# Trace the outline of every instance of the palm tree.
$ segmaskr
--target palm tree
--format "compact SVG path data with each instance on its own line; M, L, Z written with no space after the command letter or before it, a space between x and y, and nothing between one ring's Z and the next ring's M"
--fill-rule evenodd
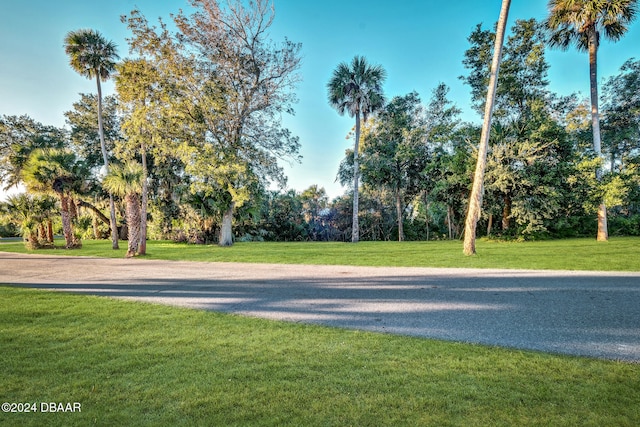
M139 251L141 228L141 207L140 194L142 191L143 170L141 165L136 162L129 162L123 165L115 165L105 177L103 181L103 186L106 190L115 195L124 198L126 209L126 215L128 239L128 249L125 257L134 257Z
M69 249L81 247L81 242L75 235L73 228L73 220L77 210L72 194L77 188L83 174L80 170L81 166L75 154L70 151L61 149L37 149L31 154L22 171L22 179L28 191L43 194L55 194L59 199L62 223L66 246Z
M353 192L352 242L357 243L359 239L359 225L358 221L359 201L359 162L358 155L359 149L361 120L365 123L369 115L376 112L382 108L385 102L382 90L382 85L386 77L386 72L380 65L369 65L364 57L355 56L350 65L346 63L340 63L333 73L328 85L328 96L330 105L336 109L341 116L347 113L350 117L355 117L355 125Z
M106 81L115 69L116 62L119 58L116 51L116 45L112 42L105 39L99 32L89 29L82 29L68 33L65 38L65 52L69 55L71 67L80 74L90 79L95 77L97 86L98 98L98 131L106 174L109 170L109 163L104 136L102 106L102 99L101 80ZM113 195L110 194L110 218L113 249L118 249L118 236Z
M617 41L624 35L637 12L637 0L550 0L548 5L549 11L549 17L547 23L550 33L550 44L565 50L573 44L581 51L588 51L589 55L590 77L590 87L592 118L593 147L596 154L601 157L601 142L599 116L597 70L597 55L601 34L611 41ZM598 224L597 241L608 241L607 218L606 207L603 200L598 209ZM595 174L599 181L603 172L599 167Z
M26 248L32 250L37 249L41 247L40 239L38 235L39 224L43 221L38 208L38 200L29 194L22 193L10 196L7 199L6 204L4 204L4 214L11 222L19 227L22 233L24 243Z
M490 78L485 107L484 119L478 153L478 156L470 198L468 211L465 223L465 229L463 251L465 255L472 255L476 253L475 243L476 239L476 229L482 206L484 179L484 174L486 166L489 139L500 65L502 53L502 49L510 5L510 0L503 0L495 38L494 53L491 70Z

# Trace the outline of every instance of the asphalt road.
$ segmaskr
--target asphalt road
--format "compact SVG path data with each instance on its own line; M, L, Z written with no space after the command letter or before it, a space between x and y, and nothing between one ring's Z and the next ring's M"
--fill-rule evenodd
M348 328L600 358L640 362L640 273L625 273L417 268L398 268L179 262L132 259L103 259L46 255L24 255L0 252L0 284L96 295L239 314L287 321L312 323Z

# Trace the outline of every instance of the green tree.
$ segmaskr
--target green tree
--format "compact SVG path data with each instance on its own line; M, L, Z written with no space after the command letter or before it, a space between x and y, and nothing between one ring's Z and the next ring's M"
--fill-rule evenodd
M477 223L481 212L485 171L492 116L493 112L498 77L500 66L503 42L510 5L510 0L503 0L495 40L494 52L488 89L487 93L485 111L481 137L478 152L478 156L469 205L467 217L465 222L464 251L465 255L472 255L476 253L475 244Z
M364 139L361 165L363 180L368 185L387 188L393 194L398 232L398 241L404 240L404 233L403 226L405 205L421 191L420 176L426 165L427 159L427 146L425 142L425 133L419 96L415 91L405 96L393 98L378 114L372 126L372 130L366 134Z
M22 179L28 191L43 194L55 194L59 200L63 231L67 249L77 248L82 246L81 242L74 233L73 224L77 216L77 207L73 197L74 192L79 191L87 171L73 152L62 149L38 149L32 152L22 171Z
M607 203L610 213L609 225L612 233L619 234L637 234L640 230L638 226L640 217L638 206L640 206L640 170L638 166L640 162L640 96L640 60L630 59L623 64L618 75L610 77L605 83L604 88L603 123L603 151L609 160L609 173L604 176L606 197L620 202L618 207Z
M630 59L623 64L618 75L610 77L605 83L604 87L603 124L603 150L609 158L609 168L610 172L624 171L629 161L640 148L640 96L640 60Z
M98 101L98 132L103 159L106 174L109 169L109 161L104 134L102 103L102 96L101 81L106 81L115 69L116 62L119 58L114 43L105 39L99 32L89 29L82 29L68 33L65 38L65 51L69 57L71 67L77 72L87 78L96 80ZM112 195L110 195L110 217L113 249L118 249L118 241L117 224L115 212L115 206Z
M545 231L557 208L560 195L558 187L562 180L563 162L570 161L567 156L569 148L563 131L553 118L562 114L554 109L557 103L547 89L547 75L548 65L545 58L545 28L534 20L516 20L504 47L495 102L494 123L490 138L490 149L485 180L485 189L488 194L487 208L489 224L488 233L493 227L493 214L501 210L503 236L525 233L527 237ZM479 25L470 38L472 46L465 54L465 66L471 68L471 73L463 80L472 87L476 98L483 96L482 89L488 77L481 72L487 67L478 59L486 57L495 36L491 31L482 30Z
M151 26L139 10L134 10L128 15L121 18L134 35L128 41L131 52L138 54L139 58L123 60L117 67L116 88L120 102L120 110L123 114L122 127L125 138L117 147L119 157L125 161L135 159L141 162L144 176L141 200L142 217L139 254L146 253L147 215L150 202L155 203L155 210L171 211L173 197L166 196L175 190L162 191L159 187L168 185L160 176L174 181L177 175L184 174L184 169L179 159L180 141L186 145L195 135L202 136L203 130L193 123L200 121L203 111L209 111L205 106L217 101L217 93L209 79L197 70L195 59L184 50L184 46L170 34L161 19L159 28ZM163 199L158 198L164 193Z
M379 65L370 65L365 58L360 56L355 56L350 64L344 62L339 64L333 73L327 86L329 104L338 111L341 116L347 113L350 117L355 117L355 133L353 155L353 206L352 239L354 243L359 241L359 225L358 221L359 209L359 180L360 176L359 155L361 124L367 120L368 116L380 110L384 105L384 99L382 85L386 77L386 71Z
M25 246L29 249L37 249L43 246L49 246L53 245L53 233L51 219L52 213L55 208L55 200L48 196L35 196L24 193L8 196L6 203L2 204L0 211L1 216L18 226L22 233Z
M103 179L103 186L111 193L117 196L124 198L126 209L127 232L128 238L128 248L126 253L126 257L132 257L138 254L140 242L141 216L140 194L142 191L143 170L140 164L135 162L128 162L123 165L112 165L109 172Z
M597 56L601 36L613 41L617 41L625 34L637 11L637 0L549 0L549 16L547 22L550 33L550 44L565 50L573 44L581 51L588 51L589 57L591 108L593 140L593 148L597 156L601 156L600 114L599 107L597 65ZM603 200L598 209L598 225L597 240L606 241L608 237L606 205ZM603 172L599 167L596 173L599 181Z
M61 148L67 144L67 136L64 130L51 126L44 125L25 115L23 116L0 116L0 180L4 185L5 190L20 184L22 179L22 171L32 152L38 149Z
M268 34L276 13L268 0L252 1L246 8L240 0L229 1L225 8L221 8L218 1L191 0L195 13L188 17L181 13L174 19L181 33L179 38L187 52L199 52L197 70L201 82L191 94L197 109L193 122L199 138L192 139L191 146L183 147L185 170L192 176L193 192L207 191L214 195L223 214L219 240L219 245L226 246L233 244L232 228L234 212L249 200L268 180L284 183L285 177L276 160L284 158L298 160L299 139L282 125L282 114L294 112L292 106L296 99L293 91L299 79L300 55L301 45L287 40L279 44L273 43Z
M433 91L431 98L425 112L426 147L428 151L426 164L422 174L422 187L427 240L430 236L432 217L446 224L449 239L455 239L459 234L459 224L464 218L465 211L464 206L468 197L469 177L473 172L469 168L469 160L472 156L469 141L479 138L479 133L472 125L461 125L459 116L461 112L448 98L449 87L440 83ZM442 215L442 205L444 205L444 215Z
M302 208L305 220L309 228L310 238L313 240L320 240L325 238L325 224L323 224L323 214L327 208L329 203L328 197L324 188L317 185L312 185L302 192L299 197L302 203Z
M85 161L88 167L98 169L104 164L98 128L96 126L98 119L98 97L93 94L80 94L80 99L73 103L71 110L65 112L66 122L70 130L70 141L73 148ZM114 96L107 96L102 100L103 128L107 152L109 156L109 162L113 161L113 154L116 143L122 139L120 124L120 118L118 114L118 99Z

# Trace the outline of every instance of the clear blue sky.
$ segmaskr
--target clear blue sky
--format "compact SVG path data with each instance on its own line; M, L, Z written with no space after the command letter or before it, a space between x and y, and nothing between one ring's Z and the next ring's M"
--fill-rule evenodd
M489 28L497 21L502 0L461 0L457 1L407 0L385 1L368 0L274 0L276 16L271 32L273 40L281 40L286 37L303 45L302 81L297 91L299 100L295 116L286 118L286 125L300 137L303 164L283 165L289 178L289 187L300 191L315 183L323 186L332 198L344 192L334 180L345 149L353 144L344 138L353 125L353 118L339 116L327 103L326 84L338 62L351 60L354 55L363 55L372 63L380 64L387 70L386 95L392 97L416 90L426 103L437 85L442 81L451 88L450 96L465 113L464 120L480 122L480 118L469 110L470 91L457 78L466 72L462 65L463 55L468 46L467 37L477 23ZM76 74L69 66L63 47L63 38L68 31L83 28L96 29L118 45L121 58L129 55L125 39L130 34L118 18L137 6L152 23L160 16L167 22L170 14L189 7L186 0L114 0L99 3L82 0L26 0L1 2L0 11L0 115L27 115L45 124L65 126L64 114L79 97L78 93L95 93L95 83ZM549 77L552 90L563 95L577 92L588 95L588 63L586 53L548 51L547 59L551 66ZM604 42L599 53L600 78L617 74L620 66L629 58L640 57L640 23L636 21L624 39L616 44ZM509 27L518 19L545 19L547 12L547 0L512 1ZM105 94L113 93L113 84L106 84Z

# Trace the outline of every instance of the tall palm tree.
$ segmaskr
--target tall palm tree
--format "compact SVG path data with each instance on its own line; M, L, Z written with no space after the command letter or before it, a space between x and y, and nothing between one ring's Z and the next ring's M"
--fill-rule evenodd
M341 116L347 113L350 117L355 117L355 125L353 194L352 242L357 243L359 239L359 225L358 221L359 203L359 161L358 156L359 150L361 121L365 123L369 115L378 111L384 106L384 97L382 89L382 85L386 77L386 71L381 66L368 64L365 58L360 56L355 56L350 65L344 62L339 64L335 70L328 84L328 98L330 105L336 109Z
M114 165L105 177L103 181L103 187L113 194L124 198L126 209L126 215L128 238L128 249L125 257L132 257L138 254L140 242L141 226L141 206L140 195L142 191L143 170L141 165L136 162L129 162L123 165Z
M550 44L565 50L571 45L575 45L579 51L588 51L589 55L590 77L590 87L592 118L593 147L596 154L601 157L601 141L599 117L597 70L597 55L601 35L612 41L617 41L624 35L637 12L637 0L550 0L548 5L549 13L547 23L550 33ZM598 225L597 240L605 242L608 238L606 207L603 200L598 209ZM596 171L597 180L601 179L602 172L600 168Z
M68 33L65 38L65 52L69 55L71 67L80 74L90 79L96 78L98 97L98 131L106 174L109 170L108 154L104 137L102 106L102 96L101 81L106 81L115 69L116 62L119 58L116 51L116 45L112 42L107 40L97 31L89 29L82 29ZM118 236L115 212L115 205L112 194L110 194L110 218L113 249L118 249Z
M81 247L81 242L75 235L73 228L74 215L77 210L72 194L77 188L84 172L78 171L81 167L75 154L70 151L61 149L37 149L31 154L22 171L22 179L28 191L43 194L54 194L59 198L61 218L66 245L68 249Z
M465 230L463 248L464 255L472 255L476 253L475 240L476 242L476 229L481 210L484 188L484 174L486 166L489 139L500 65L502 54L502 49L510 5L510 0L503 0L496 33L493 58L485 108L484 119L478 153L478 157L475 171L473 184L469 202L469 206L465 223Z

